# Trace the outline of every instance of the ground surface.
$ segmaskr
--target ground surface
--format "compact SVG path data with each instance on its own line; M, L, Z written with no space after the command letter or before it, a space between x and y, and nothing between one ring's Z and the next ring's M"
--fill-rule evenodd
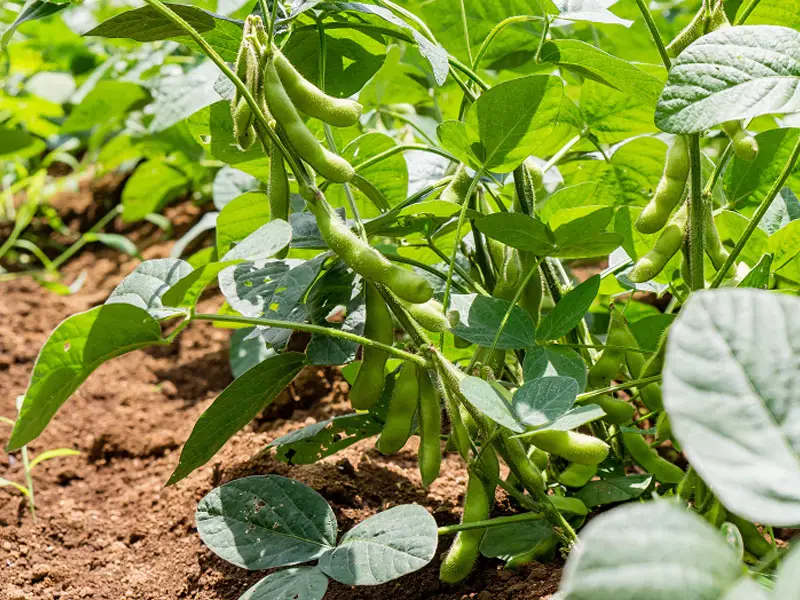
M452 454L444 460L442 476L426 493L420 488L414 444L393 457L382 457L369 439L315 465L290 467L267 456L253 457L271 440L302 425L347 412L346 386L334 371L304 372L284 397L281 408L261 417L228 443L208 465L174 487L163 487L177 460L179 450L199 415L231 380L226 357L230 332L201 322L188 329L171 348L134 352L99 368L56 416L46 432L30 446L33 453L56 447L75 447L82 455L43 463L35 472L38 519L34 524L18 494L0 488L0 600L122 600L235 599L265 573L248 573L219 560L201 544L192 518L197 501L216 485L245 475L275 473L295 478L317 489L333 506L342 531L374 513L400 503L417 502L429 508L440 524L457 523L461 492L466 475L462 462ZM82 292L66 298L46 291L28 279L0 284L0 415L13 416L15 396L24 393L37 352L51 330L64 318L102 302L115 284L138 264L107 251L81 254L66 270L73 277L85 270L88 276ZM438 582L438 558L425 569L384 586L356 589L332 583L326 600L437 600L471 598L482 600L544 600L555 591L561 570L555 565L532 565L515 572L501 570L497 561L482 560L465 583L452 587ZM0 476L20 480L19 456L0 453ZM147 259L167 256L168 245L141 238ZM5 443L9 429L0 423L0 442ZM183 211L186 226L198 211ZM203 308L213 310L219 301L209 298ZM446 551L447 538L439 549Z

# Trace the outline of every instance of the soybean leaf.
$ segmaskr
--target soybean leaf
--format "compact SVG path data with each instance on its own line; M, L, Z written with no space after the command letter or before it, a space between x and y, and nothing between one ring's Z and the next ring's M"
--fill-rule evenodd
M577 352L571 348L560 347L556 345L542 346L536 346L526 349L523 365L523 375L526 382L546 376L558 376L569 377L577 381L579 392L584 392L587 381L587 368L585 363Z
M196 67L184 73L162 78L151 89L154 99L148 110L152 112L153 118L148 127L148 131L155 133L165 131L193 114L200 109L213 103L220 99L220 94L215 90L214 83L221 74L218 68L211 60L207 60Z
M537 340L553 340L558 339L566 335L579 324L595 299L599 291L601 279L599 275L594 275L570 291L561 299L547 316L543 318L536 333Z
M757 290L731 289L694 293L671 328L663 377L664 402L675 434L689 460L727 509L750 520L773 525L790 525L800 523L800 430L796 427L800 414L800 404L796 392L800 383L797 367L800 356L800 300Z
M752 579L742 578L722 597L722 600L770 600L771 598L780 597L771 595L767 589Z
M106 304L124 303L135 306L147 311L153 318L160 319L173 315L176 311L163 304L162 297L170 288L184 278L192 274L192 268L187 262L180 259L171 258L147 260L136 267L112 292L106 301Z
M263 225L250 234L222 256L221 261L240 259L250 261L259 261L270 258L289 245L291 239L292 229L288 222L278 219Z
M71 316L58 325L39 352L20 413L8 444L9 451L18 449L38 437L58 409L77 389L95 369L108 360L149 345L158 344L161 340L160 325L145 310L128 304L111 304L99 306Z
M686 591L691 589L691 597L696 600L719 600L741 575L741 568L737 556L718 533L700 517L667 501L619 507L592 520L582 532L579 550L571 554L565 568L559 591L564 600L639 600L644 597L654 600L669 600L686 596ZM630 523L648 523L650 535L642 536ZM651 539L659 539L659 544L652 544Z
M246 569L257 570L303 563L320 557L336 543L337 525L334 513L324 498L311 488L295 480L275 475L248 477L232 481L213 490L199 502L195 517L200 538L213 552L228 562Z
M487 528L480 544L481 554L489 558L508 557L532 550L539 544L549 539L554 535L552 527L545 519L534 521L525 521L517 523Z
M224 256L230 249L235 242L239 242L254 232L262 226L270 222L270 210L268 198L265 192L251 191L238 196L223 207L217 219L216 242L218 256Z
M800 219L800 202L795 194L788 188L783 188L770 206L759 225L762 230L771 235L775 233L793 221Z
M517 416L522 423L529 426L540 426L551 422L563 415L572 408L579 390L577 381L570 377L557 377L543 377L527 382L516 391L513 397L512 407Z
M783 559L777 571L777 577L773 594L774 599L795 599L800 588L800 546L795 546L791 551L788 556Z
M773 271L782 277L800 283L800 221L793 221L770 236L768 240L768 249L773 255L773 262L772 267Z
M23 494L24 496L28 497L30 493L28 489L23 485L13 481L0 477L0 488L5 487L13 487Z
M612 3L601 0L554 0L554 1L560 12L558 19L578 21L587 21L596 23L615 24L622 25L629 28L634 22L619 17L606 8Z
M653 475L630 475L621 477L613 477L591 481L578 491L576 496L582 500L587 506L591 507L629 501L639 497L649 488L653 481Z
M120 119L135 107L142 105L148 98L148 94L142 86L132 82L109 80L105 80L98 83L74 109L62 125L61 129L62 133L75 133L89 129L99 124L104 124Z
M205 289L217 276L224 269L240 262L241 261L211 262L192 271L173 284L161 297L161 303L165 306L185 309L194 307Z
M624 60L607 53L583 41L561 39L547 42L541 48L541 61L550 62L616 89L648 101L657 99L662 89L662 83L655 77Z
M548 255L555 247L555 236L548 226L537 219L514 213L495 213L481 217L475 223L478 229L487 236L509 246L517 249L531 252L537 255Z
M13 158L24 159L33 157L43 152L46 148L45 142L19 129L11 129L0 126L0 159L4 160Z
M151 159L139 166L127 182L122 192L123 220L127 222L134 222L145 218L148 214L156 212L184 191L188 180L183 174L161 159Z
M587 404L575 407L545 426L538 429L536 431L547 430L552 430L567 431L575 429L590 422L600 419L607 414L597 404Z
M179 41L195 49L199 49L194 41L186 35L184 30L150 6L146 6L119 14L93 28L84 35L111 38L128 38L143 42L171 39ZM235 60L242 35L242 24L196 7L178 4L167 3L168 7L189 23L221 56L225 60L231 62Z
M249 174L229 166L225 166L216 173L212 186L212 196L215 208L220 211L228 204L235 199L240 197L248 192L252 192L258 189L260 183L256 178ZM249 198L251 203L257 206L259 201L268 204L266 194L262 194L261 197L257 196Z
M280 570L269 575L250 588L241 596L238 600L322 600L327 590L329 580L319 568L315 567L298 567Z
M747 19L748 24L754 25L759 24L779 25L789 27L796 29L800 28L800 0L760 0L753 11ZM754 3L742 3L738 10L743 10Z
M736 287L743 288L752 288L764 290L768 289L773 259L773 254L765 254L762 258L749 272Z
M644 101L640 95L628 94L611 89L598 82L590 80L584 82L581 89L580 108L583 118L590 131L603 142L611 143L630 138L638 134L647 133L656 131L653 119L657 98Z
M499 326L510 307L510 316L496 344L496 349L521 349L535 344L535 325L527 312L505 300L482 296L455 294L452 300L452 308L458 312L460 322L452 330L453 334L474 343L491 348L496 337Z
M407 504L391 508L361 522L343 536L338 545L321 556L319 562L320 569L329 576L346 585L375 585L382 584L422 568L432 560L437 549L438 537L436 521L424 507L414 504Z
M230 384L201 416L196 423L181 453L178 465L166 485L171 485L179 481L204 464L236 433L246 425L271 403L274 399L298 373L305 363L305 355L297 353L285 353L270 357L248 370Z
M209 211L202 216L187 232L176 241L170 252L170 256L174 258L181 257L185 251L191 244L205 233L215 229L219 213L216 211ZM145 217L147 220L152 219L152 213ZM213 248L208 247L206 252L212 252ZM192 262L191 256L188 262Z
M30 461L29 468L32 470L36 465L55 458L59 458L71 456L76 456L80 455L80 451L69 448L59 448L44 451L38 454Z
M5 30L0 38L0 51L4 51L14 33L19 26L26 22L45 18L67 8L68 4L52 2L48 0L33 0L24 4L22 9L8 28Z
M477 410L495 422L506 427L511 430L518 433L524 430L505 398L488 382L478 377L467 376L460 383L461 392L470 404Z
M276 354L274 350L268 347L260 336L251 336L255 328L245 328L235 330L231 338L229 350L229 364L234 378L237 378L253 367L270 357Z
M800 32L786 27L768 26L741 26L721 29L700 38L683 51L673 63L655 114L656 125L664 131L679 134L697 133L726 121L756 117L764 114L797 112L800 107Z

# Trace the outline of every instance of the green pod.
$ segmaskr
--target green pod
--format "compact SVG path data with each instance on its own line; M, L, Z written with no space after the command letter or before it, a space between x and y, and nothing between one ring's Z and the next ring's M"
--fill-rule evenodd
M363 351L362 363L350 392L350 400L353 407L358 410L366 410L374 406L381 394L385 383L385 369L388 353L380 349L369 346L364 346ZM364 336L375 341L388 345L392 344L394 336L392 317L380 293L371 283L365 281L366 311L366 320L364 330Z
M515 195L513 208L513 212L517 212L529 215L533 215L535 212L537 196L536 190L538 182L533 179L538 175L529 169L526 161L517 167L513 173L515 189Z
M419 391L418 399L420 444L418 454L418 463L423 487L427 488L438 477L441 465L441 450L440 441L442 421L438 390L431 379L430 375L424 369L417 367Z
M436 299L431 299L424 303L418 304L402 301L403 306L409 313L422 327L431 332L440 333L449 330L452 326L449 320L444 314L443 306Z
M689 212L685 203L672 218L658 238L652 250L638 260L628 275L629 279L635 283L641 283L651 280L663 271L670 259L680 250Z
M660 384L653 383L643 386L639 386L638 390L640 397L645 405L652 410L659 410L663 404ZM633 351L628 351L625 355L625 360L631 376L635 379L642 378L646 361L642 353ZM638 341L625 323L625 336L624 345L630 347L639 347ZM611 422L607 418L606 421ZM610 414L608 410L605 411Z
M586 401L587 404L595 404L601 407L606 414L602 419L606 422L613 425L620 425L631 420L635 412L635 407L626 401L607 395L592 398Z
M655 442L661 443L665 441L672 440L672 432L670 420L666 412L662 411L658 416L656 422L656 429Z
M623 348L628 345L629 340L626 319L616 307L612 307L609 327L605 346L588 373L588 382L595 388L607 387L620 371L627 352Z
M455 203L461 205L467 200L467 196L473 178L468 172L465 165L459 164L451 180L440 195L440 199L449 202Z
M558 478L559 483L569 487L580 488L587 484L597 474L597 465L585 465L573 462L561 472Z
M390 400L387 416L382 432L376 444L376 448L383 454L391 454L400 451L411 436L414 417L416 413L419 400L419 384L415 366L411 363L405 362L402 366L395 383Z
M513 248L501 245L502 257L500 265L499 273L495 287L493 291L493 297L509 301L513 300L521 284L523 283L525 275L522 270L522 265L519 251Z
M739 530L741 534L745 549L757 559L762 559L773 550L772 546L753 523L737 516L729 512L726 519L735 525Z
M685 28L667 45L666 49L669 56L675 58L692 43L704 35L706 31L706 11L702 7Z
M706 206L704 210L705 225L704 229L705 247L706 253L717 271L722 268L729 256L729 253L721 241L710 207ZM736 273L732 264L726 275L726 277L731 277Z
M403 300L414 303L424 303L431 299L433 292L431 284L419 274L399 267L391 263L378 251L370 246L353 233L339 218L323 198L319 198L316 202L310 203L309 207L315 215L320 232L330 249L338 256L354 271L368 280L385 285Z
M665 227L672 213L683 197L690 171L690 160L687 143L683 136L676 136L672 145L667 153L664 170L653 197L637 219L635 226L641 233L650 234L656 233Z
M545 491L545 485L541 471L529 456L520 440L513 438L509 432L505 431L501 433L501 442L500 446L504 460L513 474L519 481L525 489L532 493L535 491Z
M602 462L608 456L609 446L603 440L584 434L572 431L545 430L533 432L528 439L537 447L549 453L583 465L596 465Z
M513 556L506 561L505 568L514 569L533 562L546 562L552 558L559 544L559 537L554 533L552 533L541 540L531 549Z
M541 188L544 182L544 172L541 166L536 161L529 157L523 163L526 170L530 178L533 188L537 189Z
M358 102L348 99L335 98L325 93L300 74L278 48L273 46L273 51L276 70L286 92L297 109L308 116L316 118L338 127L347 127L357 123L362 113L362 106Z
M318 173L330 181L337 183L344 183L350 181L355 174L353 167L344 158L329 151L321 145L302 120L286 91L276 71L274 60L267 60L264 75L264 92L266 100L272 114L280 125L287 139L303 160L307 162Z
M661 457L655 449L651 448L642 436L637 433L622 433L624 446L631 456L643 469L654 476L658 482L669 484L679 484L683 480L684 474L683 470Z
M232 116L234 137L238 145L244 150L250 148L255 138L255 132L253 128L253 115L251 107L244 98L240 98L237 104L232 110Z
M734 154L741 159L747 161L752 161L758 156L759 148L757 140L744 129L741 121L736 120L727 122L722 124L722 129L731 139Z
M712 12L707 21L707 32L717 31L717 30L730 28L732 26L727 16L723 2L719 2Z
M549 455L544 451L534 446L531 446L528 451L528 455L531 460L534 464L540 471L544 471L547 467L549 463Z
M535 325L538 325L541 317L541 308L544 294L543 289L543 281L534 256L527 252L520 252L520 257L522 265L522 269L526 277L531 268L535 268L536 270L529 279L520 298L519 304L531 317Z

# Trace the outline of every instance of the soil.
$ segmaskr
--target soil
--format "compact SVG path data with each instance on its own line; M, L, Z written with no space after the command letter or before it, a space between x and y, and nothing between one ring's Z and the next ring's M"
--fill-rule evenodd
M420 487L414 443L398 454L385 458L373 448L374 440L366 440L311 466L289 466L259 452L271 440L306 424L348 412L347 386L335 370L306 370L284 394L277 410L268 411L230 441L211 462L174 487L164 487L196 419L232 380L227 358L230 331L199 322L187 329L171 347L132 353L101 366L58 413L42 436L28 447L33 454L60 446L80 450L80 456L54 459L37 466L34 472L37 514L35 523L19 493L0 487L0 600L177 600L234 600L265 574L245 571L221 561L201 544L192 516L198 501L215 486L242 476L273 473L295 478L319 491L332 504L342 532L373 514L397 504L415 502L429 509L441 525L456 523L466 474L463 462L453 454L445 458L441 476L427 492ZM0 285L0 415L14 416L16 396L24 393L38 350L58 321L102 302L117 283L139 263L104 248L90 248L66 266L67 281L86 271L87 284L74 296L59 296L24 278ZM424 569L381 587L353 588L332 582L325 600L451 600L541 600L555 593L560 575L560 564L531 564L514 572L502 569L498 561L482 559L466 581L454 586L438 582L439 557ZM152 226L146 225L133 233L146 258L166 257L170 246ZM22 476L19 454L0 454L0 476L19 481ZM181 232L200 214L198 209L185 205L169 212ZM214 310L220 301L210 296L202 309ZM0 443L6 440L8 427L0 425ZM449 540L443 538L439 553L446 551Z

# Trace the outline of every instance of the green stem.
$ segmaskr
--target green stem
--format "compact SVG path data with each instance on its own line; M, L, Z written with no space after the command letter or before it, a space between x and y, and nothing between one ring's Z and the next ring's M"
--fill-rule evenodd
M455 273L464 280L480 294L484 296L490 296L489 292L480 284L473 279L460 265L455 264ZM426 247L435 253L444 262L449 264L449 257L428 238Z
M506 18L495 26L486 37L482 43L472 62L473 69L477 70L490 45L502 30L511 25L518 23L536 21L544 21L544 17L529 15L519 15Z
M761 0L750 0L750 3L735 17L734 25L740 25L744 24L751 14L759 4Z
M96 233L101 230L107 225L123 211L123 207L120 203L102 218L79 239L51 262L51 269L56 270L88 243L88 237L92 234Z
M689 150L691 165L691 178L689 204L688 250L690 280L689 285L691 291L704 289L705 285L704 271L705 239L704 199L702 192L702 183L700 134L691 134L689 138Z
M610 349L647 355L654 354L654 352L635 347L595 344L572 343L554 342L542 344L544 346L556 346L581 349L585 348L588 349L596 349L601 350L606 349Z
M800 139L798 139L788 160L779 177L775 182L754 214L743 233L723 265L717 272L712 282L710 288L717 288L723 280L725 275L733 264L769 209L772 203L783 188L786 182L791 175L800 154Z
M314 188L314 182L293 156L287 149L277 134L270 126L261 108L250 90L213 48L192 26L160 0L144 0L154 9L184 31L201 49L233 84L251 108L254 117L268 134L272 143L277 147L288 163L298 183L308 188Z
M715 186L725 167L733 155L733 146L732 142L729 142L719 159L712 173L703 190L703 196L710 201Z
M668 71L671 67L671 61L660 33L647 4L645 0L636 0L636 2L660 54L663 63Z
M28 501L34 523L36 520L36 513L34 495L34 488L27 446L21 446L21 455L25 478L26 486L28 490Z
M432 146L435 146L436 142L416 123L413 120L399 112L389 110L383 107L378 107L379 114L384 114L402 122L409 126L421 137Z
M571 149L583 139L585 133L581 132L562 146L547 162L542 168L543 173L545 173L555 166Z
M532 266L529 270L524 280L518 287L513 298L500 323L489 351L490 354L494 352L497 344L511 315L512 311L519 301L527 286L534 274L538 273L540 264L542 259L540 257Z
M429 363L425 358L361 336L340 330L317 325L270 319L232 315L196 313L191 316L191 320L195 320L221 322L280 328L322 335L353 342L359 344L376 348L402 359L419 365L423 367L428 367Z
M525 513L514 515L497 517L489 520L477 521L448 526L439 527L438 532L439 535L447 535L463 531L478 529L482 529L507 525L522 522L541 520L545 517L540 513Z
M445 281L447 280L447 275L434 267L413 259L399 255L393 254L386 254L385 257L391 261L410 265L425 271ZM453 286L457 288L461 293L467 293L474 292L479 293L476 288L471 289L471 290L459 282L453 280Z
M448 152L439 148L422 144L406 144L395 146L371 157L358 164L354 165L354 169L357 171L363 170L383 160L402 152L415 150L427 152L444 157L454 162L459 163L458 159Z
M580 403L593 398L602 396L611 393L635 387L642 387L650 384L659 382L662 377L660 374L652 376L628 381L624 383L594 390L580 394L576 398L576 403Z

